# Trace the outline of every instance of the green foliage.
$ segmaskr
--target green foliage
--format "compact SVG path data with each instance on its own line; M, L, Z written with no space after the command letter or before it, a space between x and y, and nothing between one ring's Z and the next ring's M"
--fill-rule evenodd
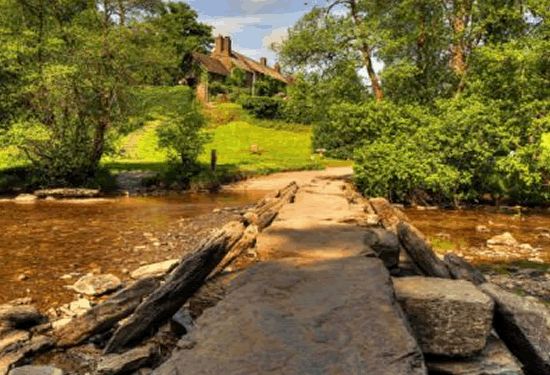
M282 106L283 104L282 100L277 98L257 96L250 96L241 98L241 103L243 108L249 112L257 118L262 119L276 119L281 117Z
M161 148L167 149L172 158L179 161L179 165L181 168L181 174L184 179L190 178L197 170L197 159L208 139L205 133L202 131L205 124L204 118L197 104L193 99L193 94L191 93L183 106L184 110L182 114L158 127L156 130L158 138L158 143Z

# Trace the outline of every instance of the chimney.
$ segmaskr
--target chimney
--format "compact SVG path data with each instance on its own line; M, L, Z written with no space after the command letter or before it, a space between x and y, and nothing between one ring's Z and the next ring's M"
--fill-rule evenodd
M281 73L281 67L279 63L276 63L274 66L274 70L278 72L279 73Z
M224 40L223 36L219 35L215 38L215 47L213 53L215 55L221 55L224 49Z
M267 67L267 58L263 57L261 57L260 62L261 65L265 67Z
M231 56L232 52L232 42L230 37L228 36L227 35L224 39L224 45L223 54L226 56Z

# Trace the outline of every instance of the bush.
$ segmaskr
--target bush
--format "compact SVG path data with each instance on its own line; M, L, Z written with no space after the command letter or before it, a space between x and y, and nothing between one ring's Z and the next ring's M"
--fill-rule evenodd
M549 130L547 118L536 115L544 112L545 103L531 103L527 106L510 111L498 102L469 97L440 101L431 113L425 113L414 107L404 107L386 112L387 103L361 122L360 115L366 115L364 109L356 108L344 115L332 116L334 122L342 126L332 128L335 139L341 127L348 142L352 142L354 137L363 139L352 143L356 147L355 160L356 183L365 194L371 196L382 195L396 201L409 202L433 200L439 203L444 202L474 201L489 193L496 202L504 200L523 204L544 203L550 196L547 183L550 167L544 160L543 134ZM348 127L344 126L346 119L351 120ZM391 114L391 116L381 116L381 112Z
M195 174L198 170L197 159L201 152L205 143L208 141L208 137L203 131L205 120L191 93L185 102L186 109L185 113L180 115L176 118L167 121L157 129L159 147L167 148L172 160L177 161L176 166L182 182L188 183L191 176Z
M241 103L243 108L252 114L254 117L262 119L276 119L281 117L282 103L281 99L267 97L263 97L249 96L241 99Z
M399 107L390 102L376 103L372 101L360 105L348 103L334 105L330 107L325 118L314 125L313 146L317 149L326 149L329 156L346 159L353 157L354 150L383 136L392 137L398 134L406 134L417 128L428 121L424 112L420 107L410 106L403 106Z

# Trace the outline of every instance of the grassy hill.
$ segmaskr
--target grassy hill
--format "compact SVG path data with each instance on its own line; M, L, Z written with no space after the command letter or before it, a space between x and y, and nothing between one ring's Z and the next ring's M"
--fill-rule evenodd
M204 109L208 124L206 131L210 134L211 141L206 145L199 161L205 164L209 163L211 150L217 150L219 169L248 174L264 174L278 171L301 170L320 168L327 165L343 164L339 161L322 159L311 152L311 127L298 124L288 124L278 121L258 120L247 114L239 105L231 103L212 104ZM143 126L123 137L119 143L119 155L104 158L104 164L115 172L123 170L152 170L161 172L168 167L168 154L163 150L158 148L156 130L177 113L177 98L184 98L187 88L178 87L174 88L149 88L141 93L145 108L148 112ZM158 99L170 95L169 99ZM168 95L165 90L169 90Z

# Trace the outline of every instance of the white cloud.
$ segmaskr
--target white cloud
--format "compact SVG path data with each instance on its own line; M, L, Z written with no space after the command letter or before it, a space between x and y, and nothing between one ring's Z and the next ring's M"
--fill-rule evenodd
M261 16L236 16L234 17L202 17L202 21L207 23L214 27L214 34L231 35L243 31L247 27L256 25L261 24L262 20Z
M262 44L264 48L269 49L274 45L280 44L281 42L287 38L288 34L288 27L280 27L272 30L270 34L266 35L262 40Z

